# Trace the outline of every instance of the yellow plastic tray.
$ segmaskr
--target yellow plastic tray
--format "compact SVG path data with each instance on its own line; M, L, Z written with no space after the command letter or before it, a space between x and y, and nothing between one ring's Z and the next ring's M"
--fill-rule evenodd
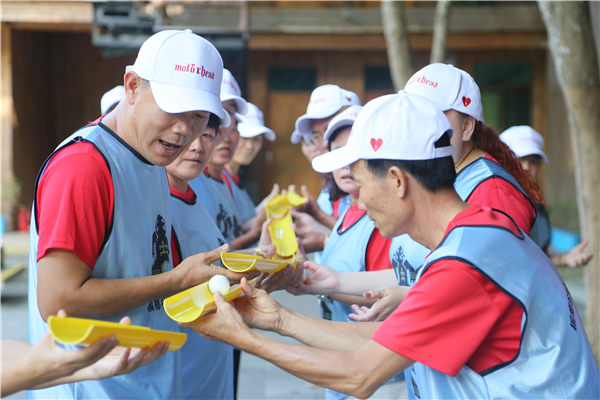
M230 270L236 272L247 272L252 270L256 270L267 273L275 273L286 267L289 261L288 260L274 259L266 259L258 256L239 253L225 252L221 254L221 260L224 266Z
M163 304L165 311L170 318L178 322L184 323L193 321L205 314L216 309L214 297L208 286L208 281L201 284L176 294L165 299ZM242 289L240 285L235 285L222 295L228 302L238 297L242 294ZM252 285L256 283L256 278L248 282Z
M99 320L69 317L64 317L50 316L47 321L52 335L56 341L67 344L90 344L103 337L115 335L119 341L119 346L130 347L149 347L161 341L169 341L170 343L168 351L178 350L187 341L187 334L183 333L158 330L153 330L148 327L132 325L125 325L113 322Z

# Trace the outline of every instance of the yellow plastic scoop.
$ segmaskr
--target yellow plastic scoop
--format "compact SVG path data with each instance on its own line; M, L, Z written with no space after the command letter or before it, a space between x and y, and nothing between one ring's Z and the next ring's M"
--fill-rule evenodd
M65 317L49 316L48 321L49 329L54 339L61 343L78 345L81 344L90 344L103 337L116 336L120 346L129 347L150 347L161 341L170 341L168 351L178 350L187 341L187 334L183 333L158 330L153 330L148 327L131 325L126 325L107 321L70 317Z
M298 251L298 242L293 227L293 223L291 215L289 211L291 207L296 207L307 201L307 198L289 190L285 195L280 195L275 197L266 203L266 210L267 216L271 221L269 227L269 231L272 243L275 245L277 254L281 257L286 258L293 256Z
M190 322L195 320L199 317L215 309L214 297L208 286L208 281L183 291L167 298L164 301L164 308L168 316L172 319L178 322ZM237 285L222 294L228 302L240 296L242 292L241 286Z
M266 259L258 256L239 253L225 252L221 254L221 260L224 266L230 270L236 272L247 272L255 269L261 272L270 273L275 273L286 267L288 264L288 260L272 259Z

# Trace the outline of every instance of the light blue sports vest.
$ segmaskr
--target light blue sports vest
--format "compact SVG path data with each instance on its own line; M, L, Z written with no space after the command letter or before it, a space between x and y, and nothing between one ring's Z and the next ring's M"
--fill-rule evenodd
M348 228L342 233L337 232L349 207L346 207L345 211L340 212L340 216L332 230L326 245L322 253L321 263L341 273L364 271L366 262L366 252L368 243L374 228L373 222L369 220L366 214ZM321 300L331 311L331 320L336 321L353 321L346 315L354 311L349 306L340 302L326 298L322 298ZM330 389L326 389L326 400L342 399L347 397L347 395ZM348 195L342 199L349 199Z
M599 398L600 375L579 315L568 291L552 264L539 247L528 236L517 237L505 228L486 226L460 226L453 229L427 259L426 264L419 274L418 278L436 261L444 259L455 259L463 262L480 272L503 291L519 302L524 309L521 346L517 356L512 361L487 370L480 375L465 365L454 378L419 363L412 366L414 384L408 384L410 394L419 398L467 398L471 399L506 398L550 398L554 399Z
M532 208L536 211L536 216L530 228L529 235L540 248L543 248L543 237L540 237L543 233L544 228L538 220L537 215L537 210L523 189L512 175L505 170L501 165L489 159L482 157L470 164L457 174L456 180L454 185L455 189L463 201L467 202L467 200L473 192L480 184L488 179L498 178L503 179L508 182L523 194L530 203Z
M180 327L179 329L188 335L186 343L178 352L181 364L181 372L179 376L183 390L182 398L189 399L195 398L210 399L233 399L233 348L227 344L204 338L189 328ZM212 250L225 243L224 239L212 219L201 204L195 197L193 202L188 203L179 197L171 195L173 225L178 241L182 259L195 254Z
M333 205L329 197L329 193L326 189L322 189L316 201L320 209L324 212L329 215L333 215ZM345 194L340 200L338 207L338 215L343 215L351 205L350 196ZM324 264L323 259L323 251L313 252L314 262L321 264Z
M232 196L226 183L218 181L216 179L209 177L202 173L200 176L189 182L189 183L208 213L213 219L225 239L229 242L242 234L241 228L238 221Z
M248 193L245 189L239 186L232 177L228 170L224 169L224 173L229 181L231 185L234 204L238 222L243 223L255 217L256 215L255 205Z
M114 185L114 208L112 226L91 274L91 278L132 278L146 276L172 269L169 245L171 224L168 183L164 168L150 164L107 128L102 125L93 125L81 129L62 142L55 151L76 141L86 140L94 144L107 161ZM28 392L30 398L110 398L114 399L131 398L145 399L154 398L168 399L179 397L181 393L176 381L179 370L175 352L169 352L158 360L131 373L98 381L87 381ZM47 325L41 318L37 305L37 265L36 258L38 239L37 220L30 228L28 329L30 342L37 343L48 331ZM162 311L162 299L156 299L120 314L105 319L118 322L122 316L129 315L133 325L147 326L153 329L177 331L179 326ZM47 164L43 164L41 176Z

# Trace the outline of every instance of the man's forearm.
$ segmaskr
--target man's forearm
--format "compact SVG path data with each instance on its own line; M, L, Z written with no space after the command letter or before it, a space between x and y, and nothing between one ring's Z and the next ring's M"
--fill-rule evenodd
M291 337L307 345L323 349L328 349L342 351L352 351L357 349L364 345L370 338L380 324L379 322L359 323L332 321L325 320L301 314L289 309L283 309L281 313L280 322L276 332L284 336Z
M387 270L371 271L366 271L342 273L338 275L339 282L338 289L334 292L360 296L367 291L396 284L396 277L393 269L385 269Z

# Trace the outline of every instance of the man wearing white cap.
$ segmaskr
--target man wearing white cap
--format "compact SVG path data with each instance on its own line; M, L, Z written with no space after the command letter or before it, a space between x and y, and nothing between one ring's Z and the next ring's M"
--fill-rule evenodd
M274 141L276 137L274 131L265 126L263 114L261 110L254 104L247 102L248 111L246 115L241 115L238 125L239 139L238 145L231 159L223 171L232 188L232 193L239 221L242 225L242 229L246 231L250 229L248 222L257 215L254 203L246 190L242 186L239 175L241 167L249 165L254 159L262 147L265 138L270 141Z
M36 184L30 238L29 301L29 340L36 343L47 331L46 318L63 308L72 316L101 318L117 321L124 315L130 315L132 324L165 330L177 330L177 325L167 317L162 308L162 299L205 281L219 268L209 263L219 258L225 247L185 259L176 269L172 268L169 246L172 222L167 179L164 166L170 163L203 132L211 113L223 118L224 114L219 95L223 65L221 56L212 44L188 30L168 30L157 33L144 42L133 65L127 67L124 77L125 95L114 110L97 121L77 131L60 144L42 168ZM181 398L177 353L171 351L157 362L126 375L103 380L70 384L31 393L33 398Z
M105 115L112 111L125 95L125 89L123 85L118 85L106 92L101 98L101 115Z
M409 294L392 314L381 323L348 323L327 321L302 315L283 307L263 291L252 289L242 280L246 295L232 305L216 294L217 313L187 325L201 334L230 343L271 362L302 379L361 398L367 397L394 375L406 368L412 367L413 383L408 389L413 396L421 398L598 398L600 375L578 313L564 284L543 252L504 214L487 207L466 205L453 188L455 173L450 140L452 129L445 115L425 99L403 92L375 99L363 107L346 146L316 158L313 163L315 169L326 173L348 164L359 191L359 202L385 237L406 233L432 251ZM270 330L294 338L308 346L285 343L256 332L251 327Z
M537 181L538 173L541 166L542 162L548 162L547 155L543 152L544 140L542 136L530 126L520 125L509 128L500 135L500 139L513 151L518 158L524 170L530 174L533 179ZM556 266L560 266L577 267L585 264L591 260L592 254L585 253L584 248L588 245L587 241L583 241L568 252L559 254L549 254L550 258ZM547 253L551 240L551 226L548 212L545 205L539 203L535 205L540 223L537 226L538 231L536 235L541 239L542 247Z

